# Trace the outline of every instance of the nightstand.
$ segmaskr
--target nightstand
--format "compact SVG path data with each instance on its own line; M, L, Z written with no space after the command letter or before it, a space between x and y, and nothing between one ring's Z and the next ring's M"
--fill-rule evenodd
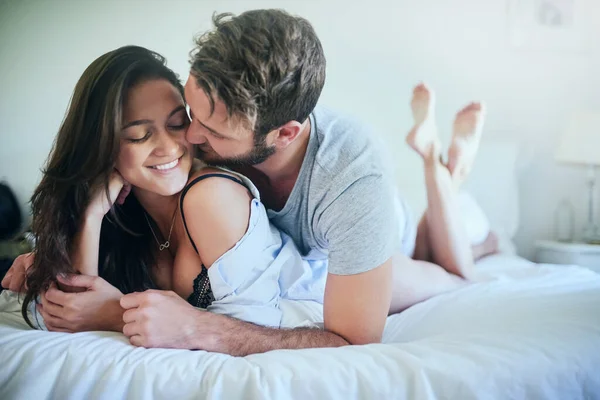
M578 265L589 269L600 274L600 245L580 243L561 242L548 240L536 241L535 248L535 260L537 263L556 264L565 264Z

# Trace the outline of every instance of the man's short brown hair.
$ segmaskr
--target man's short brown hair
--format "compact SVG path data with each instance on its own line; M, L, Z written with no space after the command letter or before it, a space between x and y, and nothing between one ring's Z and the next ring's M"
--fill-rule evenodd
M293 120L303 123L315 107L320 96L325 80L326 61L321 44L311 24L305 19L291 15L281 10L252 10L237 16L228 13L213 15L214 29L196 39L196 46L191 55L191 73L210 99L212 113L214 109L215 97L223 101L226 106L229 116L242 123L258 135L263 135Z

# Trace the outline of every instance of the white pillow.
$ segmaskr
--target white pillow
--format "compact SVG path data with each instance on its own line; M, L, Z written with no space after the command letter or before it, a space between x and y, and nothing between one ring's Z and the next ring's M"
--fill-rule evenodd
M462 188L474 197L489 220L491 230L495 232L498 238L500 252L515 254L516 250L512 239L519 228L519 197L517 177L517 164L519 149L516 142L506 139L489 139L482 140L478 155L470 175Z
M478 245L484 242L490 232L490 224L488 218L475 199L466 191L460 191L458 198L458 206L465 224L467 235L472 246L473 245Z

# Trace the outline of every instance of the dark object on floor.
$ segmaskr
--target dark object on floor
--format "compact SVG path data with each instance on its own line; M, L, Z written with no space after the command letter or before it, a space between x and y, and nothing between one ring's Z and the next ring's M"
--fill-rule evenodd
M22 225L22 216L20 208L12 189L5 183L0 183L0 241L10 239L18 233Z

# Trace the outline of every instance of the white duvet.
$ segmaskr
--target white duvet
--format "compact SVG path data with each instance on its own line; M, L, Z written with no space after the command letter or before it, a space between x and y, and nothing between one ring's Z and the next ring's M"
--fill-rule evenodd
M131 346L123 335L112 333L61 334L28 329L20 316L19 306L13 294L5 292L0 296L0 399L144 399L251 398L270 399L306 398L483 399L600 399L600 275L577 267L535 265L515 257L493 256L478 264L482 282L426 301L388 319L383 344L332 349L285 350L239 358L205 352L138 348ZM309 316L319 319L320 311L305 304L285 304L291 310L295 310L299 322Z

